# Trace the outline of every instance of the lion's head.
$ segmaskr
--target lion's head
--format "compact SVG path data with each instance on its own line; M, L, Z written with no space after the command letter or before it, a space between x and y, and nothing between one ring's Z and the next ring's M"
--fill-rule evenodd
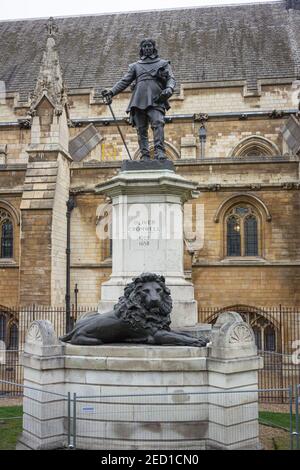
M153 273L143 273L126 286L124 290L124 296L120 298L118 303L114 308L120 318L129 323L135 328L142 328L153 331L161 329L169 330L169 326L171 322L170 315L172 308L172 300L170 295L170 291L166 286L164 277Z

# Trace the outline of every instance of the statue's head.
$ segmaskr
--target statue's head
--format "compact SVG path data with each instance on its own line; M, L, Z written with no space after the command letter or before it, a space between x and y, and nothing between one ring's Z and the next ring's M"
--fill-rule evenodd
M141 59L143 59L149 57L153 58L157 57L158 53L157 49L156 48L156 44L154 40L152 39L147 38L143 40L142 40L140 44L140 55Z
M153 273L143 273L126 286L124 292L124 296L119 299L119 303L115 307L122 315L123 318L134 322L138 321L146 324L154 322L162 327L168 327L171 321L170 319L170 315L172 308L172 301L170 291L166 286L164 277Z

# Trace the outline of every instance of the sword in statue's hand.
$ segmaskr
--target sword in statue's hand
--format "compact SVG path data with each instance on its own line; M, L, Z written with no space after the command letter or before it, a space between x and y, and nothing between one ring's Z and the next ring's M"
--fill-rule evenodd
M112 104L112 100L113 94L111 91L107 90L103 90L101 93L104 104L108 105L113 118L120 135L128 155L130 160L132 160L132 158L126 143L122 132L119 126L111 105Z

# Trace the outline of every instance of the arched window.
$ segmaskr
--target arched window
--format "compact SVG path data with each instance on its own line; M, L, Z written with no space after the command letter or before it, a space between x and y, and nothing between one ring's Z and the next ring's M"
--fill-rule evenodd
M252 327L254 332L255 338L256 343L258 350L272 352L276 351L277 346L276 333L276 329L273 323L263 316L258 314L249 314L249 323Z
M258 216L250 204L239 204L230 210L225 218L226 224L226 254L228 257L243 256L259 256L259 220Z
M240 228L241 230L239 218L234 215L231 215L227 220L227 255L230 256L241 256L241 237Z
M13 223L9 212L3 209L0 209L0 257L3 258L8 259L13 257Z
M258 254L258 230L257 217L252 214L250 214L250 215L246 217L244 222L245 240L245 256L257 256Z
M19 341L19 335L18 326L16 323L12 323L12 324L9 329L9 334L8 349L12 350L16 350L18 349Z
M276 337L274 328L270 325L268 325L264 330L264 350L267 351L276 351Z
M2 314L0 314L0 341L6 342L6 316Z
M281 153L278 147L271 141L262 136L256 135L247 137L240 141L238 145L234 148L230 154L230 157L239 157L243 158L248 157L272 157L280 155Z

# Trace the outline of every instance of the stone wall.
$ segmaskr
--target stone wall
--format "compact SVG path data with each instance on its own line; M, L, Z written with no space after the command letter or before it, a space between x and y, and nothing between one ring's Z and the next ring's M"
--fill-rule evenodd
M298 286L300 279L300 266L252 266L248 264L244 266L222 266L218 265L193 268L193 280L195 287L195 297L198 302L198 307L229 307L233 305L256 306L277 306L281 304L288 306L298 306L300 302L300 298ZM199 321L204 321L204 318L199 318Z
M9 164L13 164L26 163L28 160L28 156L26 153L26 149L30 141L30 130L26 129L21 129L17 127L11 128L7 128L3 127L5 128L0 128L0 144L4 144L7 145L7 157L6 162ZM11 120L15 121L16 117L17 116L13 116ZM0 109L1 111L1 104Z
M21 305L28 305L35 303L42 305L50 305L51 303L51 252L51 237L52 215L51 211L47 210L23 210L22 215L22 224L21 249L22 257L20 271L20 301Z
M300 257L298 220L300 215L299 198L298 190L282 188L283 182L297 182L299 162L293 161L282 163L269 163L211 164L178 166L177 171L185 177L198 182L200 186L220 184L224 190L212 191L202 190L200 197L191 204L204 204L204 245L195 255L193 269L193 278L200 307L233 305L238 303L269 306L281 303L292 306L298 304L297 285L299 274L298 261ZM95 227L95 217L97 206L100 201L91 193L76 196L77 205L72 214L72 284L78 283L80 303L84 298L83 289L94 304L99 291L93 294L94 286L98 286L102 283L101 279L110 273L110 265L104 262L102 245L97 237ZM247 197L239 197L240 201L252 202L261 215L262 222L261 239L261 259L226 260L224 248L225 243L223 217L216 224L215 217L219 208L228 198L241 194ZM86 168L79 164L72 171L72 184L77 188L85 186L91 189L96 183L104 181L104 169L99 167ZM226 279L226 291L221 303L220 292ZM265 205L271 216L271 220L267 221L267 216L261 204ZM113 175L117 170L111 168L106 170L109 176ZM259 190L250 189L252 184L262 186ZM263 188L269 185L269 189Z
M203 248L194 255L193 278L200 306L219 305L219 294L213 286L221 285L225 277L228 284L226 303L236 303L240 295L238 282L241 275L243 290L243 302L265 305L276 303L296 305L298 301L296 281L299 277L299 190L291 184L299 183L299 161L274 162L224 161L241 141L250 136L263 137L281 153L288 150L284 144L281 131L286 119L281 117L274 119L267 116L243 119L224 117L210 117L207 123L206 158L223 159L219 162L192 162L200 153L198 133L200 123L192 120L174 120L165 126L169 157L183 158L176 170L185 177L199 183L201 195L195 203L204 204L205 239ZM95 185L107 180L119 172L116 162L127 156L116 126L96 126L103 140L95 146L83 161L71 164L70 177L71 190L76 192L76 206L71 215L71 296L76 282L79 289L79 302L95 304L99 300L100 286L110 275L109 243L99 241L96 232L97 206L104 201L93 194ZM61 176L58 176L53 220L46 212L28 214L25 210L20 242L21 254L24 261L19 275L19 253L14 266L0 266L0 304L11 305L21 302L63 305L65 285L65 202L68 196L68 180L67 169L63 163ZM200 84L183 85L177 94L172 97L170 115L202 113L254 112L258 111L287 110L294 108L294 91L290 83L276 80L259 84L257 96L248 96L243 83L211 83L205 87ZM245 192L261 199L272 215L272 222L264 221L262 256L264 260L247 265L224 264L224 238L222 222L214 223L214 217L218 208L229 196ZM5 146L5 164L0 169L0 199L11 200L16 208L20 207L28 158L26 151L36 136L31 136L32 130L16 126L0 128L0 145ZM111 118L108 108L97 101L92 90L80 93L73 90L69 97L71 118ZM17 100L10 95L0 107L0 123L14 122L26 116L28 109L16 107ZM59 124L55 121L48 137L52 144L59 135L65 147L68 131L65 114ZM136 154L138 147L135 129L125 123L121 125L132 156ZM126 91L114 99L113 108L117 117L124 117L130 94ZM69 128L70 139L82 132L83 126ZM49 284L41 281L41 273ZM222 185L215 192L214 185ZM53 226L51 236L49 232L51 222ZM50 266L52 274L48 279ZM41 247L35 244L44 242Z
M18 266L10 266L4 267L4 264L0 264L0 305L8 307L13 307L18 304L19 294L19 270Z
M216 120L209 120L206 125L207 133L207 139L205 147L205 158L222 158L229 157L234 149L242 140L251 136L259 137L269 140L274 146L274 150L278 149L277 154L284 154L282 135L280 131L285 121L284 119L276 119L272 120L264 118L243 121L235 119L229 120L225 118ZM165 129L165 137L170 155L174 160L178 157L186 159L200 158L200 144L198 135L200 124L192 122L176 121L166 124ZM108 127L99 127L98 130L103 138L103 141L97 145L84 161L112 161L126 159L128 157L120 136L112 124ZM126 140L131 155L134 156L138 150L138 145L136 132L128 125L122 123L121 128ZM71 134L73 138L82 131L82 129L73 129ZM150 141L153 140L151 128L149 134Z

